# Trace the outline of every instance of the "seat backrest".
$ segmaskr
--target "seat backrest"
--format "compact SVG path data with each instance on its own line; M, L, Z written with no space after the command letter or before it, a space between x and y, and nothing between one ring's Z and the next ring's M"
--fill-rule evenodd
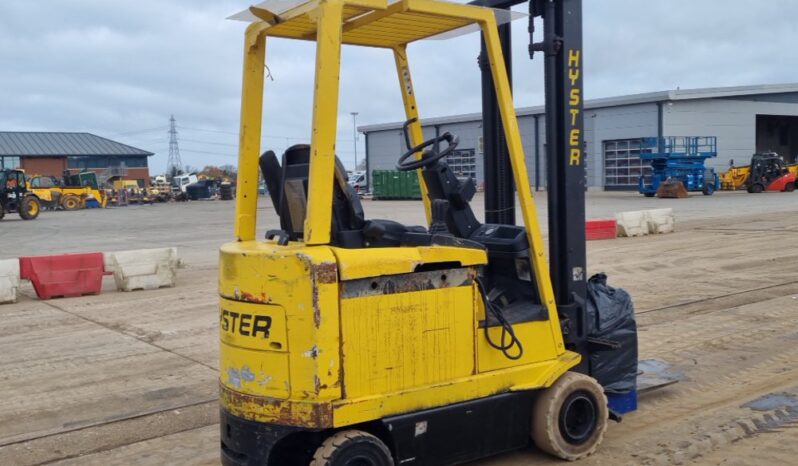
M423 169L422 173L427 189L430 201L443 200L448 202L448 210L445 216L445 221L450 233L460 238L468 239L481 225L474 214L469 204L477 190L472 178L460 179L452 172L445 161L441 160L433 165Z
M310 159L310 145L300 144L288 148L282 157L282 164L278 163L275 153L269 150L260 157L260 165L268 191L280 219L281 229L287 232L290 240L297 241L303 238L307 206ZM344 242L348 232L362 229L365 223L363 210L358 196L347 182L346 172L340 161L336 156L333 189L332 242L336 244Z

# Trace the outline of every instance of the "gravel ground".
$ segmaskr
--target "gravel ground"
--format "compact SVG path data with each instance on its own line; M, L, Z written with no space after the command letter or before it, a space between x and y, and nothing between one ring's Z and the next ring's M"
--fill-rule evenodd
M77 251L105 251L176 245L186 263L176 288L119 294L107 278L102 295L37 302L29 285L18 303L0 307L0 464L160 465L165 464L215 464L218 460L217 391L216 266L218 246L232 237L233 204L228 202L197 202L72 212L46 212L36 221L24 222L10 215L0 222L0 258ZM638 314L641 357L665 359L686 375L682 383L642 397L639 410L610 425L600 450L583 464L790 464L798 453L795 429L789 429L798 419L798 289L797 253L790 248L798 228L795 218L798 194L721 193L682 200L647 199L630 193L588 193L588 218L608 217L619 211L672 206L677 216L677 233L588 243L589 272L607 271L612 285L626 288L634 297ZM423 213L417 201L364 202L368 216L423 224ZM483 461L480 465L502 466L555 462L531 448ZM262 201L259 232L274 224L273 210ZM545 192L537 198L542 219L545 215Z

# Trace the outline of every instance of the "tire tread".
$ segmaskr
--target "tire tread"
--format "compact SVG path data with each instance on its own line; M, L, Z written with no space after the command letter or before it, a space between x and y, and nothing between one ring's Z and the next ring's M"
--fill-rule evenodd
M367 432L356 430L348 430L335 433L326 439L322 443L317 449L309 466L331 466L334 455L336 450L346 445L347 443L363 439L376 445L383 450L387 457L391 458L391 453L382 441L377 437Z
M535 406L532 416L532 440L538 448L552 455L568 461L574 461L588 456L594 453L603 439L607 424L607 417L598 419L598 433L589 449L577 453L566 451L561 444L562 440L558 438L558 422L560 405L574 389L588 389L598 398L597 401L605 408L599 412L607 415L607 399L600 385L592 378L586 375L573 372L566 372L550 387L542 391L535 402Z

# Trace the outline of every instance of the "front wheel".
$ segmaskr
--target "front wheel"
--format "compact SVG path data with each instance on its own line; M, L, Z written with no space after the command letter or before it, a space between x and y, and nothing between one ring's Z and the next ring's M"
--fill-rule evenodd
M703 194L706 195L712 195L715 191L715 186L712 184L705 184L702 190Z
M608 415L607 400L602 388L595 379L585 375L567 371L550 387L539 393L535 401L532 416L532 440L538 448L550 454L565 460L572 461L580 459L594 453L603 438L607 425Z
M81 208L81 202L79 197L75 195L69 194L64 196L61 202L63 209L67 211L72 211L77 210Z
M749 189L749 193L754 193L756 194L761 193L765 190L763 185L759 183L754 183Z
M21 218L25 220L32 220L37 218L41 210L41 205L39 201L36 197L31 196L27 196L22 199L18 211Z
M349 430L336 433L326 439L316 451L309 466L393 466L394 462L389 449L380 439L366 432L355 430Z

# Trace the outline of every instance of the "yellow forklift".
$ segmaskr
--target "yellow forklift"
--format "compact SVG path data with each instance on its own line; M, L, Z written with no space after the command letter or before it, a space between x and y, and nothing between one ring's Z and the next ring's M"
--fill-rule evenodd
M584 175L582 97L581 0L532 0L529 18L543 17L543 41L533 44L530 27L530 55L541 51L545 57L548 164L550 269L546 257L529 181L508 75L509 25L497 21L515 1L464 5L435 0L312 0L279 8L260 4L235 17L252 21L245 33L238 183L235 217L235 241L222 245L219 268L221 455L224 465L438 465L457 464L534 444L541 450L570 461L592 454L603 438L608 421L635 408L638 345L629 295L606 286L605 277L585 278ZM418 172L428 226L413 226L367 217L335 153L341 48L344 44L382 48L393 54L407 121L404 127L406 153L397 156L397 169ZM482 33L483 117L486 140L486 223L478 221L469 204L476 190L473 180L456 178L445 162L460 140L449 132L424 141L407 55L409 43L473 26ZM266 41L270 37L316 41L315 80L310 144L290 146L281 157L260 148ZM259 168L279 219L280 229L256 232ZM519 201L523 225L515 225L515 194ZM604 306L623 312L600 315Z

